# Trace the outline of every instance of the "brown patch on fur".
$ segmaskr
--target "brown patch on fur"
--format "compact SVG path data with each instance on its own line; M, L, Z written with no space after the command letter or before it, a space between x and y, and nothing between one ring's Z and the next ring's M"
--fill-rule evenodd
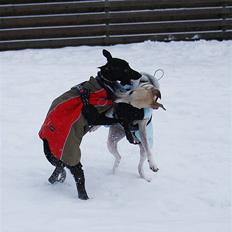
M158 89L152 88L147 89L143 88L139 88L135 90L134 90L132 94L129 97L129 103L135 107L138 108L151 108L156 109L161 108L165 110L166 110L163 105L157 102L157 101L160 97L161 100L161 93Z
M124 102L130 104L135 107L140 109L143 108L149 108L156 109L161 108L165 110L166 110L163 105L157 102L158 99L161 99L161 93L159 89L155 88L152 86L149 86L145 87L140 87L132 91L118 95L119 99L118 99L114 102Z

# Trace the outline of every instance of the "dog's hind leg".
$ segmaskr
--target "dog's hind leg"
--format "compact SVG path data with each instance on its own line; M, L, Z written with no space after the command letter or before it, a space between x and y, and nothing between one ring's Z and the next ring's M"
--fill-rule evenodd
M140 159L138 167L138 170L140 177L144 179L149 182L151 181L151 179L145 176L143 166L146 159L146 153L143 146L141 145L143 144L139 144L140 152Z
M44 152L47 159L55 168L53 172L49 178L48 177L48 181L52 184L59 182L62 183L65 181L66 177L66 172L64 168L65 166L62 161L59 160L51 153L49 145L47 140L43 140Z
M48 181L52 184L56 183L57 182L63 183L65 181L66 177L66 172L63 166L56 166L55 170L53 172L49 178Z
M118 142L124 137L125 137L125 133L121 126L119 125L113 125L111 126L110 127L108 136L107 145L108 149L110 152L115 158L114 164L113 167L113 173L115 173L117 168L118 168L121 158L121 156L118 151L117 146Z

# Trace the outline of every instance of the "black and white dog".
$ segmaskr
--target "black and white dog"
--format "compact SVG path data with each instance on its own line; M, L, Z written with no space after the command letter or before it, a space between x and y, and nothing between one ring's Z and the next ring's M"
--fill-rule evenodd
M126 61L118 58L114 58L107 50L103 50L103 54L107 59L107 63L100 67L97 77L91 77L89 80L75 86L55 99L52 103L39 133L40 138L43 140L44 150L45 155L48 160L55 168L55 169L49 179L49 183L64 182L66 175L65 168L68 168L72 174L76 183L79 198L85 200L89 199L85 188L85 181L84 172L80 161L81 155L80 145L83 137L88 131L91 125L111 125L123 121L123 119L108 118L105 114L112 106L114 99L115 101L114 91L118 84L123 85L131 84L131 80L137 80L141 77L140 73L132 69ZM129 132L126 133L130 136Z

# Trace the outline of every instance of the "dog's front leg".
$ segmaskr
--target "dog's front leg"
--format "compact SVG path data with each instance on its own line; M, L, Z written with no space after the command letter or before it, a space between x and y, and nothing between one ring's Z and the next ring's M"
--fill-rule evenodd
M149 166L152 171L157 172L159 170L154 160L153 154L152 153L149 147L147 135L146 130L146 128L148 120L144 119L144 120L139 121L138 126L139 124L139 131L141 139L141 142L147 156L148 162L149 162Z
M140 177L144 179L149 182L151 181L151 179L147 177L146 176L144 172L143 166L144 162L146 159L146 154L144 148L140 142L139 146L140 150L140 159L138 167L138 170Z

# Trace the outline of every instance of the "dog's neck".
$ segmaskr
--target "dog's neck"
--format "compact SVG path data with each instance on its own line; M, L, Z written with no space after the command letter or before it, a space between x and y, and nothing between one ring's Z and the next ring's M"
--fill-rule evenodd
M127 90L126 86L122 86L119 82L115 81L110 81L104 77L100 71L99 71L97 76L96 78L101 86L104 87L107 91L111 93L110 97L111 96L114 96L115 98L117 92L123 92L127 91ZM130 88L128 89L131 89L131 85Z
M98 75L98 77L101 79L103 79L101 80L107 84L112 84L110 85L114 84L114 81L109 80L103 76L103 75L99 70Z
M112 81L110 81L104 77L100 71L97 73L97 77L96 78L98 82L108 93L109 97L113 99L115 98L115 93L114 95L115 90L116 86L115 88L116 83Z

